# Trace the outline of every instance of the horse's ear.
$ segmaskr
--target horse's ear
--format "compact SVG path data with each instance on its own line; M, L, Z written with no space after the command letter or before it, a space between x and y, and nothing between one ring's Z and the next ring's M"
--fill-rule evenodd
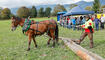
M12 16L11 19L12 20L16 17Z

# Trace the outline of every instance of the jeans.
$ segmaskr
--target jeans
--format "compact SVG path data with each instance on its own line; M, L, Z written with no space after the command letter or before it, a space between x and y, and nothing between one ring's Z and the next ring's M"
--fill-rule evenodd
M77 29L76 28L75 26L77 25L73 24L73 30Z
M70 25L68 25L67 28L69 28L69 29L73 27Z
M96 30L99 30L99 24L95 24Z

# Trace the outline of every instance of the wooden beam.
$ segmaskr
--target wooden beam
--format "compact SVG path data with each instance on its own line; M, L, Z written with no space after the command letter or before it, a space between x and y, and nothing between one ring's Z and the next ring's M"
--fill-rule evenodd
M75 53L83 60L105 60L105 59L104 59L96 54L93 53L85 49L79 45L76 44L72 41L73 39L60 37L60 39L64 41L65 45L66 45ZM76 39L74 39L74 40L75 40Z

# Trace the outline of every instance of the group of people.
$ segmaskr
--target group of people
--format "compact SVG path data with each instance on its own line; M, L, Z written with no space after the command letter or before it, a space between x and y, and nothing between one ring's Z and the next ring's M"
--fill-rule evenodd
M98 15L92 15L94 16L90 15L92 16L89 15L85 15L87 16L73 17L69 17L69 15L66 19L66 17L62 18L64 19L60 21L60 25L61 25L65 27L66 27L72 26L74 31L75 30L76 25L80 25L78 26L85 30L83 32L82 34L79 39L79 40L73 42L77 42L75 43L79 44L83 41L86 36L88 36L88 37L90 41L90 48L93 48L93 38L94 28L95 25L97 31L98 29L99 31L99 22L100 24L101 29L104 29L105 17L102 15L100 19L96 16ZM66 25L65 26L65 24L66 24ZM72 27L70 27L70 28L71 28Z
M85 24L86 20L86 15L77 17L70 16L62 17L61 15L60 21L60 25L64 27L71 28L73 28L73 30L76 30L76 27L77 29L78 30L80 30L80 28L78 28L76 26ZM100 19L96 16L98 15L89 15L91 20L94 22L94 25L97 31L99 30L99 26L100 24L100 29L104 29L105 18L102 13L102 17L101 15Z
M98 32L99 28L100 25L100 29L104 29L105 19L105 17L103 15L103 13L100 18L101 19L97 18L97 15L95 15L95 17L93 21L95 25L96 30L97 30Z

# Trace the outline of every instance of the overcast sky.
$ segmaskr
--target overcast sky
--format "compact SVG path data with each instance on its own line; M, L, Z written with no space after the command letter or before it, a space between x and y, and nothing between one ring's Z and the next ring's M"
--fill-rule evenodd
M89 2L90 1L94 1L92 0L0 0L0 7L4 7L3 8L7 7L11 8L15 7L26 6L36 5L49 4L69 4L74 3L80 1L85 1Z

